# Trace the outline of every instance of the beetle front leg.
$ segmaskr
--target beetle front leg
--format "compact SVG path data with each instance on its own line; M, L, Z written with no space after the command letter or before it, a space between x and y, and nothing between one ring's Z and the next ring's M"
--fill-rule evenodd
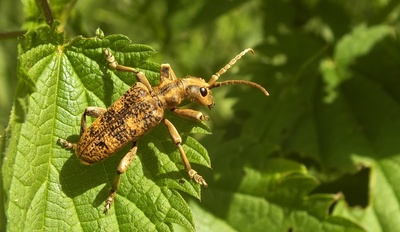
M181 116L194 119L201 121L205 121L209 119L210 118L202 113L203 112L193 110L191 109L184 109L172 108L171 111Z
M149 82L143 72L141 72L134 68L126 66L120 65L115 59L114 55L107 49L105 49L104 52L106 56L106 60L109 62L109 66L118 71L127 72L131 72L136 74L136 76L137 80L145 85L147 89L151 92L153 91L151 86Z
M170 135L173 142L177 145L186 171L187 171L190 178L196 180L194 181L201 185L205 187L209 186L208 185L202 176L198 174L197 173L194 169L192 169L189 161L187 158L185 153L181 144L182 140L178 132L174 126L169 120L165 119L162 120L167 127Z
M117 172L111 185L111 189L109 193L109 196L107 197L105 207L103 213L107 214L114 200L116 193L117 188L119 187L120 181L120 175L126 172L135 155L136 155L137 149L137 141L135 141L134 143L133 141L133 146L129 151L122 159L119 164L117 170Z

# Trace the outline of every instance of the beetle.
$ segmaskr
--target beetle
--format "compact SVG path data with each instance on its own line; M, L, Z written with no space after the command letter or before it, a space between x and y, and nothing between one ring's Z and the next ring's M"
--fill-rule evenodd
M218 78L223 74L243 56L249 52L254 53L250 47L241 52L215 74L211 78L208 82L200 78L189 76L181 79L177 78L169 64L162 64L160 68L160 83L156 86L152 87L143 72L131 67L119 65L115 58L108 49L103 50L110 67L118 71L135 73L137 82L131 87L116 101L106 109L98 107L87 107L82 115L80 131L80 140L75 144L61 138L57 140L65 149L73 149L83 164L89 165L105 159L132 141L132 147L119 163L115 177L111 185L111 189L105 203L104 213L108 212L114 200L120 181L120 175L126 172L138 149L138 139L162 122L167 127L172 141L176 144L186 171L191 179L202 186L207 187L207 182L191 166L181 145L182 140L176 128L169 120L164 117L164 110L169 110L181 116L201 121L208 120L208 116L199 111L177 108L184 99L188 99L212 109L214 105L211 89L225 85L238 84L246 84L260 89L266 96L270 95L260 84L243 80L229 80L217 82ZM88 128L86 125L86 116L97 118Z

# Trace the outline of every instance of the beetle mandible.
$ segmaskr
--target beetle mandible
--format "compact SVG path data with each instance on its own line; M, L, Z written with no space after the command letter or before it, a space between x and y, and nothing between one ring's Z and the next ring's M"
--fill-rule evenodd
M246 84L260 89L266 96L270 95L263 87L256 83L242 80L229 80L217 82L218 78L223 74L244 55L249 52L254 53L253 49L247 48L240 53L215 74L211 78L208 82L200 78L189 76L181 79L177 78L169 64L162 64L160 70L160 81L159 85L152 87L143 72L131 67L119 65L109 50L104 50L109 66L117 71L130 72L135 74L137 82L124 93L119 99L106 109L98 107L87 107L81 117L80 140L75 144L59 138L58 142L67 149L73 149L83 164L89 165L105 159L132 141L132 147L119 163L115 177L111 185L111 189L105 203L104 213L108 212L113 202L120 180L120 175L126 172L137 151L137 140L161 122L165 124L172 140L176 144L185 168L190 178L204 187L208 186L204 178L192 169L181 144L182 140L177 130L171 122L164 117L164 110L169 110L179 115L201 121L208 120L208 116L199 111L177 108L183 99L188 99L212 109L214 105L211 89L224 85L237 84ZM86 129L86 115L97 119Z

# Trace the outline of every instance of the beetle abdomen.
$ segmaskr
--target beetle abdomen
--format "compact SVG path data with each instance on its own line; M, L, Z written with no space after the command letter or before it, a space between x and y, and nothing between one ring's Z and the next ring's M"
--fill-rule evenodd
M128 143L136 140L158 124L163 119L163 110L159 105L157 101L142 83L139 82L133 86L112 105L88 127L82 135L76 152L81 161L86 164L91 164L104 159L111 155L123 147Z

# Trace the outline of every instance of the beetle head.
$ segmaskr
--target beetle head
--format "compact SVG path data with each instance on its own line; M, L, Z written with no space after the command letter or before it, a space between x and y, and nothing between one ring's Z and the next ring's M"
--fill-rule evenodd
M210 91L209 84L203 79L189 76L183 80L185 88L186 96L189 100L194 101L202 105L208 106L211 109L214 105L213 97L212 96L212 92Z
M254 53L254 51L250 48L244 50L240 53L221 69L217 73L212 76L208 83L204 81L204 80L200 78L190 77L190 76L182 80L185 86L186 98L190 99L190 100L198 102L200 104L208 106L211 109L214 105L211 89L219 87L224 85L239 84L243 84L252 86L257 88L261 90L264 94L268 96L270 94L262 86L256 83L248 81L242 80L228 80L220 82L217 82L218 78L223 74L230 68L244 55L249 52Z

